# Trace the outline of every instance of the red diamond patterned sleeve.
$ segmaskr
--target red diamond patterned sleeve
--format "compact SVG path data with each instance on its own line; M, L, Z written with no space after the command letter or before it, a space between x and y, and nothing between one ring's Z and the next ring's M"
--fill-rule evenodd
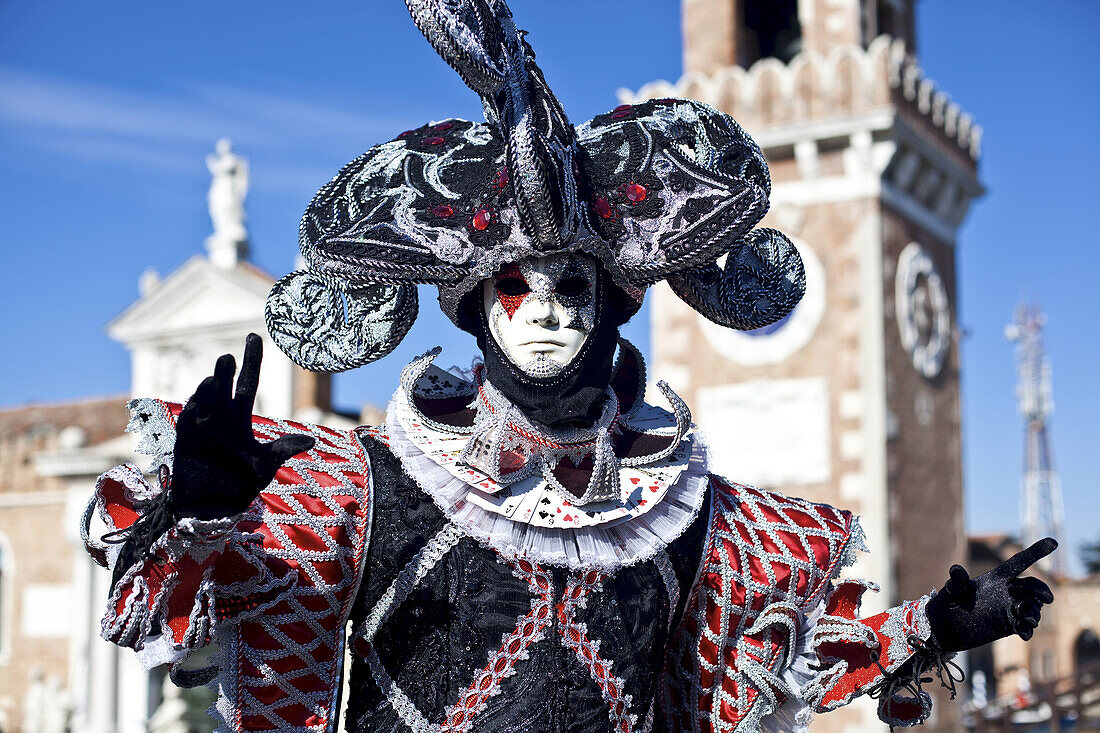
M818 669L812 680L802 686L802 695L815 711L824 712L844 705L860 695L876 689L879 698L878 713L880 719L892 726L905 727L922 723L932 711L930 695L905 685L909 676L900 670L917 652L910 642L911 637L924 644L931 635L925 609L929 595L864 619L858 617L860 598L867 589L878 590L873 583L855 580L840 580L831 588L822 605L822 613L813 630L811 643Z
M860 595L874 584L837 578L843 568L855 561L856 552L865 549L862 531L852 513L712 477L712 502L703 561L667 659L661 704L668 724L674 730L707 732L734 730L806 730L811 715L840 707L861 694L877 691L880 718L894 726L914 725L926 719L932 705L927 694L907 698L903 666L915 653L908 638L927 640L930 634L924 608L928 597L865 619L858 616Z
M155 541L145 556L121 573L111 592L100 632L107 641L135 649L146 669L169 662L174 680L188 687L221 678L222 688L239 690L218 701L218 714L236 730L267 730L271 725L310 726L331 715L346 622L360 576L370 523L370 474L367 456L355 432L254 416L252 425L257 439L264 442L292 433L314 436L315 447L286 461L270 484L244 513L223 519L182 518ZM121 547L96 541L87 534L93 515L98 515L111 534L124 536L153 504L161 489L150 484L136 466L127 463L101 475L83 521L85 548L100 565L114 566ZM140 435L138 451L153 456L153 468L171 463L179 405L144 398L130 402L131 420L127 429ZM281 708L280 721L249 720L255 700L265 695L301 697L302 705ZM217 643L213 665L203 670L185 671L181 664L196 648ZM311 640L295 645L305 626Z

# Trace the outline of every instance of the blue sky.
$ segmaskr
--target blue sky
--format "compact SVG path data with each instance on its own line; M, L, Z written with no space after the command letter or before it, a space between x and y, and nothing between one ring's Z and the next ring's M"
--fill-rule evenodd
M5 346L0 366L0 406L127 391L129 358L103 334L103 325L137 297L137 277L148 266L167 273L199 250L210 226L204 203L209 178L202 160L217 138L228 135L251 163L253 182L248 205L256 262L273 274L292 268L298 219L313 192L344 163L372 144L426 120L452 116L479 118L479 104L422 40L400 2L245 0L173 4L124 1L6 0L0 3L0 217L6 266L0 270L0 308ZM986 128L981 175L990 192L976 204L959 237L960 322L969 334L963 344L964 446L968 525L975 531L1012 530L1015 526L1023 428L1014 407L1014 362L1002 330L1020 300L1038 302L1049 313L1047 340L1055 377L1054 449L1066 497L1070 548L1100 533L1100 492L1096 488L1099 391L1096 386L1098 267L1095 215L1100 194L1100 104L1094 77L1100 69L1100 4L1091 2L1000 0L923 0L918 7L919 56L924 70ZM614 90L680 74L679 2L672 0L513 2L519 23L529 28L544 71L575 122L615 106ZM384 402L406 359L445 336L446 355L459 364L468 360L473 343L453 332L425 293L422 318L394 357L338 379L339 403ZM644 318L636 318L626 334L644 348L649 344Z

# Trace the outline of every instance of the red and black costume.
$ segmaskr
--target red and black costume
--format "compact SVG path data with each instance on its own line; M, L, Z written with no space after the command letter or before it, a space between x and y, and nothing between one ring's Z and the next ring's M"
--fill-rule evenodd
M174 677L185 683L214 681L220 695L217 713L228 730L328 730L336 718L347 620L354 624L347 730L424 730L699 731L768 728L769 715L805 723L804 710L828 710L847 702L913 656L907 637L928 638L922 601L861 621L857 602L866 585L837 578L863 544L858 525L849 513L737 484L689 467L662 500L689 502L686 525L662 546L646 545L637 558L605 559L589 567L536 563L507 551L508 536L494 549L462 529L405 469L384 432L368 428L343 433L305 424L256 417L253 428L261 441L299 433L316 438L314 448L289 460L245 514L218 520L183 519L161 536L143 558L120 577L104 625L105 637L138 650L147 663L174 663ZM132 465L106 473L97 490L98 512L113 529L129 528L158 493ZM132 403L133 423L160 466L169 462L178 405L141 399ZM927 702L896 699L884 707L893 723L917 722L927 714ZM216 642L213 669L186 670L189 651ZM448 409L448 396L417 400L429 416ZM698 497L680 485L685 477L698 479ZM90 541L89 549L106 560L110 550Z
M670 411L645 404L643 359L616 333L639 306L646 287L662 280L703 316L729 328L756 329L788 315L805 290L805 275L797 251L780 232L753 228L766 213L771 184L762 151L732 118L696 101L666 99L617 108L574 129L550 90L503 0L406 0L419 28L485 103L486 123L446 120L405 132L354 160L316 194L301 225L301 247L308 268L279 280L267 303L268 328L277 344L302 367L328 372L353 368L391 352L415 320L417 283L437 285L444 313L477 338L485 360L468 376L437 370L432 352L408 365L382 427L346 431L250 415L259 369L258 343L249 344L236 398L229 395L234 366L225 356L185 407L144 399L131 402L132 426L163 479L156 488L131 464L104 474L84 520L99 516L122 545L87 540L90 553L116 573L102 634L138 651L146 665L168 663L178 684L214 684L219 731L330 731L344 710L349 731L743 731L804 729L811 711L828 711L865 692L878 694L882 719L899 726L928 716L931 699L905 685L944 653L1035 626L1045 591L1005 572L969 580L960 567L942 592L861 620L858 600L870 584L840 578L864 543L857 521L848 512L733 483L707 471L707 452L681 399L659 382ZM480 304L483 283L518 261L557 255L584 256L597 263L588 338L561 373L533 377L518 370L490 333ZM208 665L196 670L189 655L209 644L217 648ZM340 697L343 676L350 675L350 697Z

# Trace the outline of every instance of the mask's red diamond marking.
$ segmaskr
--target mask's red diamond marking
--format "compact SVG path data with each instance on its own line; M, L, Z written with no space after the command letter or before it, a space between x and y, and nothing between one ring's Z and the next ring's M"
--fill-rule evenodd
M508 295L497 290L497 298L508 316L509 320L511 320L530 292L513 295ZM505 278L517 278L521 280L525 279L519 267L514 263L510 263L502 268L497 277L498 281Z
M503 308L508 316L509 320L513 318L518 309L522 304L526 297L526 295L515 296L499 295L498 297Z

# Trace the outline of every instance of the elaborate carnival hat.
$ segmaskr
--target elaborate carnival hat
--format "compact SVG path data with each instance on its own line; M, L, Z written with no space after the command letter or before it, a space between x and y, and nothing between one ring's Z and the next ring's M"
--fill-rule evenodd
M664 279L689 306L719 325L744 330L765 326L787 315L803 296L806 276L798 252L785 236L772 229L753 229L767 211L771 180L761 150L731 117L695 100L665 99L618 107L574 129L535 62L535 56L503 0L405 0L415 22L438 53L483 100L486 123L453 119L427 124L374 147L344 167L311 201L300 227L300 244L307 268L278 280L267 301L266 318L273 339L292 360L309 370L333 372L354 368L385 356L400 342L418 315L416 284L437 285L442 310L458 325L462 297L507 261L566 252L583 252L595 258L637 309L647 286Z

